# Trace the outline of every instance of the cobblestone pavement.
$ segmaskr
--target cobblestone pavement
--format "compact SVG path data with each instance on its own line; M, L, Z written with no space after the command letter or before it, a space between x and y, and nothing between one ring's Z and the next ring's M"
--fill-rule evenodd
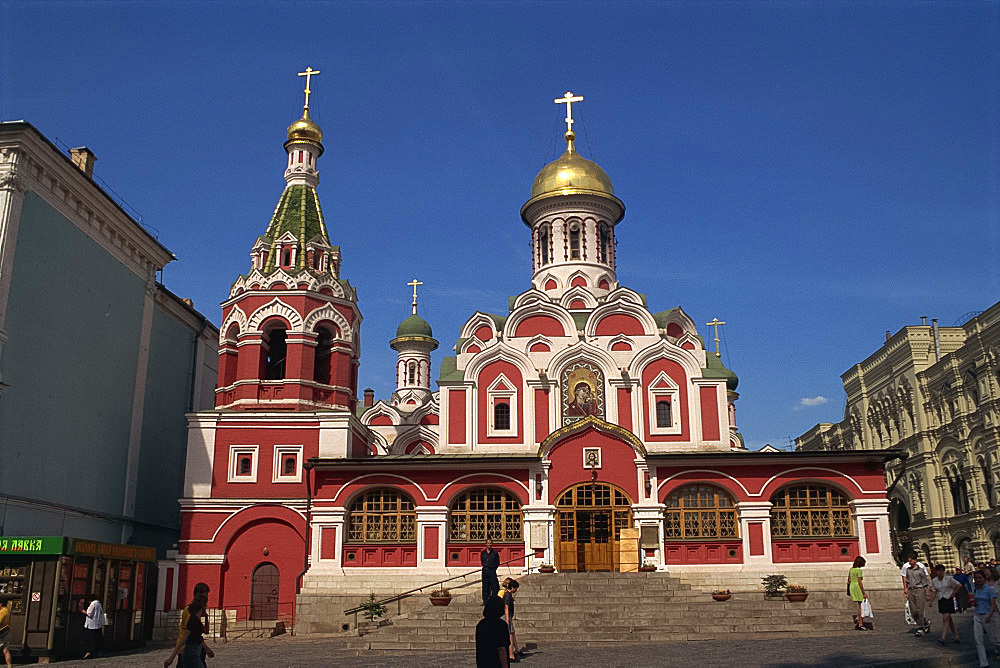
M650 644L630 644L593 648L554 644L531 649L519 666L591 666L614 667L677 666L767 666L778 668L797 666L824 666L913 665L924 666L977 665L970 614L958 616L962 642L941 647L936 641L941 627L938 619L933 619L933 634L918 639L909 633L900 613L892 612L876 617L876 631L864 633L850 630L836 636L783 638L747 638ZM343 638L310 636L302 637L281 636L273 639L245 640L212 644L217 657L208 661L209 668L244 666L357 666L395 668L474 666L474 655L469 652L415 652L361 655L346 649ZM161 666L171 649L161 646L96 660L59 662L60 666L107 666L113 668L137 666ZM521 641L530 645L530 637Z

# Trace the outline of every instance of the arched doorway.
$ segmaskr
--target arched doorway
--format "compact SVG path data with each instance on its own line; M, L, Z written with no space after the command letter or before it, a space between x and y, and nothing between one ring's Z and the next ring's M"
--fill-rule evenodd
M910 531L910 516L905 505L900 499L896 498L890 502L890 516L892 520L890 527L893 540L896 563L901 565L905 562L914 548Z
M250 619L263 620L276 620L278 615L279 572L277 566L271 563L262 563L254 569L252 576L250 611Z
M617 547L621 530L633 527L631 501L622 489L610 484L595 482L576 485L563 492L556 501L558 527L556 552L557 568L561 571L618 571L621 564Z

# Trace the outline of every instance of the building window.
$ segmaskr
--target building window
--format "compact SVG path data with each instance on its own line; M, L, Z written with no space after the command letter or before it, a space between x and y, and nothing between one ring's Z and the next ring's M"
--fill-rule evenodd
M823 485L810 484L792 486L782 489L771 498L771 524L772 536L776 538L797 537L848 537L853 535L851 524L851 516L847 497L833 488Z
M287 351L286 340L286 331L282 324L266 329L265 340L266 345L265 380L284 380Z
M281 258L281 266L288 268L291 264L291 249L287 247L282 249Z
M410 387L416 385L417 381L417 368L415 362L409 362L408 367L408 379L407 383Z
M517 437L517 399L515 385L502 374L487 388L486 398L488 410L488 425L487 436Z
M547 227L543 227L540 231L539 236L539 251L540 265L547 265L549 262L549 232Z
M656 426L659 428L667 428L672 427L673 422L672 417L671 401L669 397L656 400Z
M323 326L316 329L317 337L317 341L315 350L313 378L315 382L322 384L330 384L331 380L331 361L333 342L333 335L331 331Z
M496 431L505 431L510 430L510 406L508 402L503 402L499 401L494 404L494 420L493 424Z
M511 493L497 489L482 488L470 490L457 497L450 507L450 527L449 540L457 542L484 542L488 537L497 542L522 542L522 530L523 522L520 501Z
M570 259L579 260L581 256L580 253L580 230L578 226L574 225L570 230Z
M229 469L228 482L256 482L257 472L258 445L230 445L229 464Z
M600 227L599 240L599 261L606 264L609 262L610 233L608 227L602 224Z
M692 539L723 539L734 538L738 536L735 505L732 497L720 488L708 485L686 485L674 491L665 501L665 538L679 540Z
M301 482L302 445L277 445L274 450L274 459L273 482L277 483L282 482Z
M956 466L945 468L945 474L952 500L953 506L953 510L955 514L963 514L968 513L970 509L968 499L968 488L967 483L961 470Z
M370 490L357 497L352 503L346 518L348 543L412 543L416 541L416 515L414 503L409 497L394 489L388 488Z

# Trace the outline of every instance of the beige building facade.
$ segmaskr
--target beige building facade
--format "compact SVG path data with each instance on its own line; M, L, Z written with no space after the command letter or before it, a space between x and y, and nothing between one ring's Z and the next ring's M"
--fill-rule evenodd
M925 560L954 565L970 554L976 559L1000 558L1000 302L956 327L939 327L937 321L903 328L886 340L879 350L841 375L847 398L843 421L836 423L821 423L795 439L797 450L899 449L900 457L886 464L894 556L899 560L913 548Z

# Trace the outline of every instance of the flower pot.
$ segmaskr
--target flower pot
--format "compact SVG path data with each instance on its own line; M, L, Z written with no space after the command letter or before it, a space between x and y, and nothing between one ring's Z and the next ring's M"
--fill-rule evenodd
M788 601L798 603L806 601L808 596L808 592L786 592L785 596Z
M450 596L434 596L430 596L430 600L433 606L446 606L450 604L452 597Z
M732 595L731 594L713 593L712 598L716 601L726 601L730 599Z
M638 571L641 572L656 572L656 566L648 566L642 565L644 566L639 566Z
M541 573L554 573L556 569L552 566L542 566L538 568L538 572Z

